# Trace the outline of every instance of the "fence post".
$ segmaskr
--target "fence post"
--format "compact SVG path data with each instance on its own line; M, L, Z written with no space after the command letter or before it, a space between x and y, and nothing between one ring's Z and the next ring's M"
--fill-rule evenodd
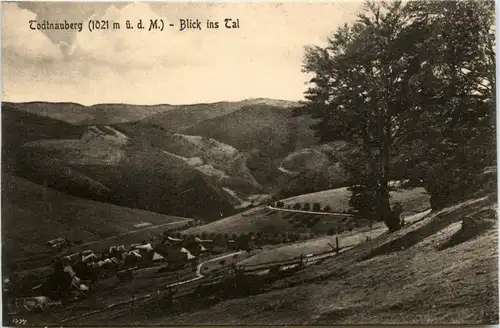
M304 265L303 253L302 255L301 253L300 258L300 267L303 267Z
M133 292L132 294L132 300L131 304L132 310L133 318L135 318L135 296Z

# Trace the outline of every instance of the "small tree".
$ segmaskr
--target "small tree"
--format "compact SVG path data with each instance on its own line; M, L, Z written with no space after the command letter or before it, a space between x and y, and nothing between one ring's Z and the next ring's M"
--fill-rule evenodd
M308 211L310 211L311 207L309 203L305 203L303 207L303 210Z
M246 251L250 251L251 249L250 244L251 236L248 234L242 234L237 238L236 243L239 249L245 250Z
M314 203L312 208L314 212L320 212L321 210L321 205L318 203Z
M300 210L301 208L301 204L299 203L295 203L293 207L294 210Z

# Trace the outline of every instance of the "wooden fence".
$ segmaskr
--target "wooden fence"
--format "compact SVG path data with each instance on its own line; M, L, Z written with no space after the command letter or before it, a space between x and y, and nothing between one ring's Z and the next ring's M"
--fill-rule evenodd
M199 276L160 287L154 286L147 288L140 288L141 295L131 293L129 299L92 311L61 320L58 320L58 324L72 321L92 315L107 311L117 310L124 313L134 313L146 304L155 304L160 308L164 307L165 302L169 303L194 294L198 291L202 291L203 289L222 282L233 276L251 274L256 272L279 267L294 266L302 267L310 263L334 256L344 250L352 247L352 245L339 246L339 241L337 236L335 246L331 245L332 250L313 254L302 255L297 257L280 261L272 261L261 263L229 267L225 267L212 272L209 276ZM169 272L159 276L141 277L136 277L133 279L158 279L158 277L182 277L181 272Z

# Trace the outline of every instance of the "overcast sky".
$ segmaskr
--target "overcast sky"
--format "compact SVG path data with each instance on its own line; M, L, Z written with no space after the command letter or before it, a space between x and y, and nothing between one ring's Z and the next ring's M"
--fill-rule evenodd
M215 4L193 3L134 3L114 5L103 3L3 3L2 32L2 57L3 101L69 101L89 105L97 103L111 103L156 104L161 103L180 104L264 97L291 100L302 100L308 77L300 71L305 45L322 44L337 27L353 19L362 6L360 1L340 1L328 3L257 3L249 4L221 3ZM178 32L179 20L183 18L222 21L226 18L240 18L240 29L207 29ZM42 32L30 30L28 21L35 20L57 22L65 20L85 23L83 32L55 31ZM124 20L137 21L157 18L176 25L161 32L131 31L124 28ZM88 32L87 22L90 18L121 22L122 30Z

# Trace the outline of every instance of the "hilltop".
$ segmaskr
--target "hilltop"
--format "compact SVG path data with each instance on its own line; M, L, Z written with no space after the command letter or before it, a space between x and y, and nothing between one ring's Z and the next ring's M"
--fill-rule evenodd
M65 179L73 180L73 176L78 176L94 185L103 182L93 176L83 172L79 166L119 167L127 158L127 152L152 152L151 156L161 151L160 158L169 158L166 162L183 161L187 172L196 171L211 185L222 192L231 204L240 208L253 202L252 197L276 193L281 197L289 196L342 186L345 177L338 167L338 160L325 146L316 146L317 141L310 126L315 121L307 116L294 116L294 110L300 105L295 102L261 98L231 102L223 102L187 105L157 105L145 106L121 104L102 104L87 106L71 103L48 103L42 102L20 103L3 103L6 130L3 134L5 145L3 163L16 173L25 164L16 162L23 152L34 153L53 165ZM85 182L65 190L86 189ZM28 180L34 177L21 173ZM297 170L305 162L304 169Z
M253 107L262 105L266 105L275 108L281 109L292 108L299 105L295 102L263 98L256 98L232 102L226 101L211 103L205 103L186 105L177 105L173 111L164 112L153 115L142 121L160 126L166 130L176 132L180 132L205 121L221 117L240 110L246 107ZM223 140L218 140L223 142Z
M353 148L348 143L341 141L338 141L299 149L291 153L281 161L279 170L283 173L278 181L278 192L277 197L282 198L309 193L321 190L326 190L333 189L345 186L347 182L348 176L341 166L347 152Z
M35 102L17 103L3 102L1 105L29 113L54 119L77 125L114 124L140 120L146 117L162 112L167 112L177 107L169 104L156 105L141 105L119 104L98 104L89 106L85 106L80 104L67 102Z

